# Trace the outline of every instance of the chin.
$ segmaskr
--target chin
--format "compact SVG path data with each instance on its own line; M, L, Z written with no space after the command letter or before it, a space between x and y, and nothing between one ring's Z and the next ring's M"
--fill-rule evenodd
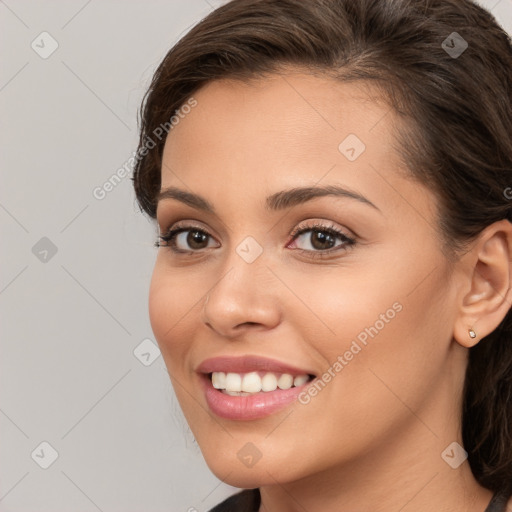
M266 485L274 485L278 482L285 483L299 480L307 475L308 468L297 464L306 460L298 460L296 451L288 457L277 449L273 449L269 443L261 450L259 459L257 450L251 442L247 440L235 441L223 448L210 445L206 447L199 444L206 463L212 473L218 478L229 485L241 488L254 488ZM253 453L253 460L249 457Z
M282 469L279 464L265 464L261 459L256 465L251 468L245 467L238 461L213 461L205 460L210 470L218 479L231 486L243 489L247 489L276 484L277 478L281 484L288 480L283 481Z

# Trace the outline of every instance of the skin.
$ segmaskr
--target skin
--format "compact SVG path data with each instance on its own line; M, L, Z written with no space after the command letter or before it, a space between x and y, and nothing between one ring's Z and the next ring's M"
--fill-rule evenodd
M163 155L162 190L172 186L200 195L214 206L216 214L207 213L175 199L163 199L158 203L157 220L161 233L187 221L211 234L203 248L186 244L186 234L179 245L190 253L175 253L166 245L159 248L150 289L150 320L182 409L211 471L228 484L243 488L261 487L261 512L310 510L364 512L483 511L493 495L475 481L467 460L453 470L440 455L454 440L461 444L460 411L468 348L496 328L510 307L511 224L505 221L490 225L455 263L446 258L435 219L437 200L431 191L407 177L393 145L393 127L399 122L375 90L360 83L345 84L291 69L248 83L226 80L211 82L193 95L199 104L169 133ZM278 359L321 376L366 328L373 325L396 302L403 307L306 406L297 402L274 415L253 421L236 421L219 418L209 410L195 370L204 359L222 355L255 355ZM346 197L324 196L276 212L265 208L265 197L293 187L338 185L362 195L377 207ZM290 232L297 227L317 224L331 226L356 239L355 245L340 248L341 239L336 239L336 250L315 259L311 230L293 242ZM365 143L367 149L351 163L337 147L351 133ZM249 235L261 245L263 253L250 265L236 253L237 246ZM262 455L253 467L246 467L236 455L246 443L252 443ZM477 332L476 340L468 336L470 326Z

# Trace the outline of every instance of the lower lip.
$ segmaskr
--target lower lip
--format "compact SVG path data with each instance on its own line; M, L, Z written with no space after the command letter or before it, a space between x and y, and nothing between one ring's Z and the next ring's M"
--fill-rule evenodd
M205 394L207 403L211 411L218 416L226 419L235 420L253 420L266 417L283 409L296 400L298 396L311 381L301 386L295 387L285 390L276 389L275 391L263 392L254 395L238 396L232 396L224 393L214 388L208 375L202 375L203 384L205 389Z

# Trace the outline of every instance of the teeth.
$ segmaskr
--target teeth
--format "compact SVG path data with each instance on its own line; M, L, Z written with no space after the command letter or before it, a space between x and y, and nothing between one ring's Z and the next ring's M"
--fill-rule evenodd
M306 383L309 379L309 376L307 375L302 375L294 378L293 385L297 387L302 385Z
M261 387L262 391L266 392L273 391L277 389L277 378L275 374L271 373L266 373L262 379L261 378L262 385Z
M290 389L293 385L293 376L289 374L282 374L279 379L278 378L277 384L279 388L284 390L286 389Z
M219 389L225 389L226 385L226 374L223 372L214 372L212 375L212 383L214 388Z
M254 393L244 392L240 392L232 391L222 390L222 392L231 396L247 396L252 394Z
M252 372L244 375L242 380L242 384L241 391L253 393L260 392L262 388L262 382L257 372Z
M229 391L235 391L239 392L243 390L241 388L242 384L242 378L240 374L236 373L227 373L226 376L225 389Z
M232 396L243 396L257 393L274 391L278 388L284 390L289 389L294 386L300 386L309 381L309 376L305 374L293 377L291 374L276 374L268 372L261 377L259 373L255 371L243 374L219 372L213 372L211 378L213 387L220 390Z

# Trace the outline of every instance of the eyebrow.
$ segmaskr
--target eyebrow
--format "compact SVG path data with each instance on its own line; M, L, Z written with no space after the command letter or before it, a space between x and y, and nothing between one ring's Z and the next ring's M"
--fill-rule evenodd
M369 206L379 211L381 210L373 203L365 197L358 193L340 186L330 185L325 186L303 187L299 187L281 191L273 194L267 197L265 204L267 210L276 211L287 209L296 205L305 203L315 198L327 196L331 196L342 197L352 199ZM176 187L169 187L160 191L156 198L157 202L168 199L174 199L194 208L210 213L215 214L215 209L211 203L200 195L183 190Z

